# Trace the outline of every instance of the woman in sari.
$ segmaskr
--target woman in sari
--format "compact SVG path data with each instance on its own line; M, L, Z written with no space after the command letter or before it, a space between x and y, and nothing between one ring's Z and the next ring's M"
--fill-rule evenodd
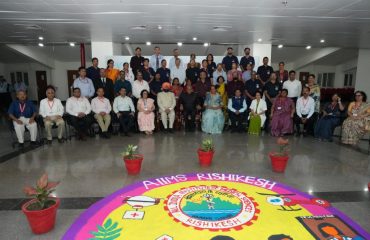
M238 80L241 80L242 78L242 72L238 70L238 66L237 63L232 63L232 69L227 72L227 80L229 81L233 81L235 76L237 76Z
M310 89L310 94L309 96L313 98L315 103L315 106L314 113L311 118L314 124L311 124L311 128L307 130L311 133L314 133L315 124L316 124L319 117L320 109L320 86L317 84L316 83L314 74L310 74L308 77L308 80L307 85Z
M114 61L111 59L110 58L107 62L107 67L105 73L106 71L106 78L108 78L112 80L113 82L114 84L115 82L118 78L120 74L120 70L115 68L114 67Z
M332 102L327 104L325 107L323 111L323 116L319 120L316 125L314 133L316 139L317 138L323 141L332 141L332 137L335 127L339 126L341 121L340 116L342 111L343 112L344 111L344 107L341 102L341 100L338 95L339 94L334 93L332 97Z
M250 111L249 119L250 121L248 129L248 133L254 135L260 135L261 131L261 129L264 125L266 118L265 112L267 111L267 105L265 101L261 98L263 94L259 91L257 91L255 95L255 99L252 102L250 108L251 113Z
M228 100L228 98L226 88L225 80L222 75L217 78L217 84L216 89L217 87L217 93L220 95L223 106L227 106ZM227 109L224 109L224 114L226 119L227 112Z
M210 134L219 134L222 132L224 125L224 116L222 111L223 105L220 95L216 92L216 88L215 86L211 86L210 92L207 93L206 98L204 104L205 110L202 117L202 131L203 131Z
M365 133L370 130L370 104L366 102L367 98L366 94L362 91L355 91L355 101L350 103L348 107L348 118L343 122L342 131L342 144L349 144L354 145L358 143L358 142Z
M154 111L155 109L154 100L148 97L148 91L144 89L141 93L141 97L138 101L137 105L138 113L138 122L139 128L141 132L145 132L145 134L150 135L152 134L155 127L154 122Z
M274 101L271 110L271 135L274 136L283 136L287 134L292 134L293 132L293 119L295 110L295 106L293 102L290 98L287 98L288 93L288 89L283 89L280 94Z

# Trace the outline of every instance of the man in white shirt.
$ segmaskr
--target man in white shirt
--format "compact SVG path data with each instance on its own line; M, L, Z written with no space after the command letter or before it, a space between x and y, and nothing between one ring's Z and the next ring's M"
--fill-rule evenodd
M150 62L150 67L153 68L154 72L156 72L158 68L162 67L161 66L161 62L164 58L160 53L160 47L156 46L154 49L154 54L150 57L149 64Z
M137 80L135 80L133 85L132 88L132 93L135 98L136 101L135 102L141 97L140 95L141 93L144 89L150 92L149 84L144 79L143 81L143 76L141 72L138 72L137 75Z
M79 77L75 79L73 84L73 88L79 88L81 92L81 96L83 97L90 98L94 96L95 92L95 89L92 80L86 77L86 71L85 67L81 67L78 69L79 73Z
M283 85L283 89L287 89L288 91L288 97L292 99L295 104L297 100L301 95L302 89L302 85L300 81L295 79L295 74L297 73L293 70L292 69L289 73L289 80L284 82Z
M40 101L39 113L43 118L45 129L47 134L47 138L48 144L52 144L52 135L51 130L54 123L58 128L58 143L64 143L63 135L65 131L65 124L63 118L62 119L64 112L64 108L61 102L58 98L55 98L55 88L49 84L46 89L46 96L48 97Z
M175 64L176 59L180 59L181 60L180 65L181 63L181 68L186 68L186 65L184 61L179 57L180 53L179 52L179 48L178 50L177 48L173 50L173 57L170 59L169 64L169 69L171 69L175 67L176 63Z
M299 136L300 134L300 124L304 124L303 136L307 136L307 130L312 129L313 129L312 126L314 122L312 116L314 112L315 108L315 102L313 98L309 96L310 92L310 91L309 87L304 87L303 90L303 96L301 97L297 100L296 109L296 114L295 118L296 130L297 130L296 135Z
M124 135L126 136L130 136L129 133L130 128L133 126L134 122L135 108L132 100L130 97L126 96L126 90L123 86L119 91L120 95L115 98L114 101L113 106L113 110L117 117L123 130Z
M94 114L94 117L97 121L100 127L102 132L101 135L102 137L107 139L110 138L108 134L108 129L110 125L111 121L111 118L110 113L112 109L109 99L105 98L104 95L104 88L100 86L97 90L97 97L93 98L91 102L91 107Z
M217 67L216 69L213 73L213 85L217 85L218 84L217 80L219 76L222 76L224 78L224 82L226 85L227 81L226 82L227 78L226 72L223 69L223 67L221 63L220 63L216 65L218 66Z
M68 123L74 127L77 132L77 139L84 141L86 140L86 136L91 125L92 121L90 114L91 110L91 106L87 98L81 96L81 90L78 88L73 88L73 96L67 99L66 106L66 111L69 115L68 116Z
M245 113L247 109L247 106L245 98L241 95L241 90L236 88L235 92L235 96L229 99L228 102L228 110L231 122L231 132L237 132L242 133L246 131L243 128L243 122L244 122L246 118Z
M174 67L170 69L171 79L178 78L181 86L182 85L185 81L186 75L186 70L183 68L183 64L181 63L181 59L177 58L175 61L175 65Z
M176 105L176 101L174 93L170 91L171 86L169 82L164 82L162 85L162 92L158 93L157 98L159 110L161 117L162 123L164 127L164 133L168 132L173 133L173 125L175 118L175 113L174 109ZM169 125L168 123L169 120Z

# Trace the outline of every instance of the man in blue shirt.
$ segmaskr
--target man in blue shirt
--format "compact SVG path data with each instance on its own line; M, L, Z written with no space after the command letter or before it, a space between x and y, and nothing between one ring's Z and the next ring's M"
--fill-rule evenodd
M254 69L255 63L254 57L250 55L250 48L248 47L244 49L245 56L242 57L240 62L240 66L243 72L244 71L245 71L247 67L247 64L249 64L253 67L251 68Z
M160 53L161 52L160 47L156 46L154 49L154 53L150 58L150 67L153 68L154 72L155 72L161 67L161 63L164 58ZM149 62L149 59L148 60Z
M256 73L257 72L253 71L250 80L246 81L245 86L245 93L246 97L247 105L250 106L252 101L253 100L255 99L255 95L257 91L261 91L262 92L263 87L263 83L256 77Z
M222 62L224 70L225 70L227 74L227 72L232 69L232 64L235 63L238 65L239 63L238 58L234 55L233 54L233 49L232 47L228 47L227 51L227 55L223 58Z
M92 57L92 66L86 69L87 75L86 73L87 78L90 78L93 82L96 81L100 80L100 68L98 66L98 58L94 57L93 59Z
M162 82L163 84L163 82L167 82L171 83L170 73L170 69L166 68L167 63L165 59L164 58L161 62L161 66L158 70L157 68L157 73L161 74L160 75L160 78Z
M37 125L35 121L35 118L37 114L36 109L33 103L29 100L27 100L27 95L25 91L21 90L17 92L17 100L13 101L10 106L8 112L10 118L13 122L14 129L16 133L20 148L24 148L24 138L25 126L29 130L31 137L31 145L37 145L36 141L37 133Z
M95 93L95 89L93 83L91 79L86 77L86 71L85 67L82 66L78 69L79 73L79 77L75 79L74 83L73 84L73 88L79 88L81 92L81 96L84 97L89 98L93 97ZM100 76L100 71L99 74Z
M268 57L264 57L263 60L263 65L258 67L257 73L258 77L262 82L264 84L269 80L271 73L275 72L274 71L272 67L268 65L269 59Z

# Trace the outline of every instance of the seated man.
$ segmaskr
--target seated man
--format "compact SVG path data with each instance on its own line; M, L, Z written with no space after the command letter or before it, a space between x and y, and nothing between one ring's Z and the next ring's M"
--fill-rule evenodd
M77 139L80 140L84 141L86 140L86 136L88 133L88 129L90 128L92 121L90 114L91 112L91 106L87 98L81 96L81 92L79 88L74 88L73 91L73 96L67 99L66 106L66 111L69 115L68 116L68 122L74 127L77 132Z
M307 136L307 131L308 129L312 129L313 121L312 115L313 115L315 108L315 102L313 98L309 96L310 92L310 91L309 87L304 87L303 90L303 96L299 98L298 97L296 108L296 114L295 118L296 130L297 130L296 135L299 136L300 134L300 124L304 124L303 136Z
M41 99L39 113L43 118L45 129L47 134L47 138L48 144L52 144L52 138L51 129L54 123L58 128L58 143L64 143L63 135L65 131L65 124L63 118L62 119L64 112L64 108L61 102L58 98L55 98L55 88L49 84L46 89L46 96L48 97L42 100Z
M126 90L123 86L118 93L121 94L114 99L113 108L114 113L116 114L122 128L125 136L130 136L129 133L130 128L132 127L134 123L134 119L135 109L132 99L130 97L126 96Z
M241 96L241 91L240 89L236 89L234 93L236 95L235 96L229 99L228 102L228 111L231 122L231 132L236 132L237 130L240 134L244 132L243 127L243 123L246 117L245 112L246 114L247 106L246 102L245 97Z
M10 119L13 121L14 129L16 133L20 148L24 148L24 138L25 126L29 130L31 137L31 145L37 145L36 141L37 133L37 125L35 121L35 118L37 114L34 104L29 100L27 100L27 95L24 89L17 92L17 100L13 101L10 106L8 112Z
M112 109L109 99L105 98L104 95L104 88L102 87L98 87L97 92L97 97L93 98L91 102L91 107L94 114L94 117L97 121L100 127L102 132L101 135L102 137L107 139L109 138L108 131L111 122L111 118L110 113Z
M164 133L168 133L166 132L168 131L173 134L173 125L175 117L175 113L174 109L176 105L176 101L174 93L170 91L171 86L169 82L164 82L162 85L162 92L158 93L157 99L158 103L159 111L161 115L162 125L163 123L164 129ZM169 125L168 123L169 120Z
M179 100L181 105L180 104L180 109L183 113L183 114L185 121L185 130L188 131L194 131L195 129L195 122L196 108L201 108L199 105L197 93L193 92L193 88L190 84L186 85L186 91L181 93Z

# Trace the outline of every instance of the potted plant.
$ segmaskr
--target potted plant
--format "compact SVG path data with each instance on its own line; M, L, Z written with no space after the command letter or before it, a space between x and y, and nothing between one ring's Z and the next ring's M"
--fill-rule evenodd
M143 156L139 154L135 154L135 151L136 153L138 147L134 145L128 145L125 151L122 153L126 168L129 175L136 175L140 173Z
M280 136L277 140L277 143L279 147L279 150L276 152L270 152L269 155L272 164L272 168L274 172L284 172L289 158L288 151L289 140L281 137Z
M32 232L36 234L40 234L48 232L54 228L57 210L60 204L60 200L56 197L52 197L51 194L55 189L54 189L60 182L48 182L48 176L45 172L37 182L36 187L26 186L23 190L26 195L34 198L27 202L22 205L22 211L26 216L30 225Z
M202 166L209 166L211 165L214 153L214 146L213 141L211 138L207 138L202 141L200 148L198 148L198 152L199 164Z

